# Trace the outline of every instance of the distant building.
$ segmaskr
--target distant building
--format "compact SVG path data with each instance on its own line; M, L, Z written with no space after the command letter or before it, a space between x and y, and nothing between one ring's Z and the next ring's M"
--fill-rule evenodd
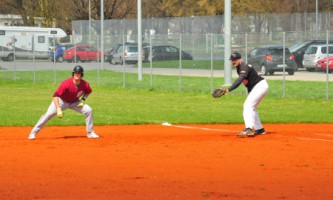
M0 26L24 26L23 20L21 15L9 14L0 14ZM38 27L42 27L42 17L35 17L35 26ZM56 23L54 22L53 21L53 26L51 27L55 27Z

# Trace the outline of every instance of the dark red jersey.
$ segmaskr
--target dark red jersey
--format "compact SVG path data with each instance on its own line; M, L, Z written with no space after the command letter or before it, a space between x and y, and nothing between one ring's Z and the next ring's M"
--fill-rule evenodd
M77 87L73 82L73 78L72 77L63 81L55 92L54 91L53 97L59 97L64 101L70 103L71 103L77 100L84 94L89 94L93 91L92 90L88 82L83 80L82 79L80 83Z

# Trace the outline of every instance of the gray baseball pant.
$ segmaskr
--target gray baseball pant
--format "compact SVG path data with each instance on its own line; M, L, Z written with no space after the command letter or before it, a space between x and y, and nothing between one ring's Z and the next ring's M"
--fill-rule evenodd
M84 106L82 107L78 107L76 106L80 103L80 99L72 103L68 103L59 98L59 100L60 106L62 110L69 109L67 108L72 109L80 113L85 115L86 129L87 133L93 132L94 128L93 121L93 116L92 109L88 104L84 104ZM57 110L55 105L53 101L52 101L46 113L41 116L41 117L34 127L31 132L31 134L36 134L44 127L47 122L57 114Z

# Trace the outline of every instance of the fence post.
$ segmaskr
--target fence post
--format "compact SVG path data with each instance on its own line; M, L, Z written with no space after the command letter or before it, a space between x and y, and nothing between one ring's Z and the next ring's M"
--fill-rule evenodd
M214 77L213 72L214 71L213 60L214 56L213 58L213 40L214 38L212 32L210 35L211 37L210 42L211 40L210 45L211 43L210 47L211 55L211 60L210 58L211 62L211 93L214 89L214 79L213 81Z
M285 42L286 38L285 40L285 32L283 32L283 64L282 62L283 68L283 97L287 96L285 94L285 69L286 65L285 60L286 59L285 56L286 51L285 50L286 47Z
M55 59L54 62L54 83L56 83L56 68ZM55 57L55 43L56 45L55 41L56 43L55 38L55 34L53 37L53 41L54 55Z
M97 63L99 63L101 61L99 57L103 57L102 56L104 57L104 51L101 51L98 44L99 44L99 37L97 33L96 37L97 49L97 54L98 52L97 57ZM100 67L98 67L97 70L97 82L99 86L100 84ZM104 69L104 67L102 63L101 64L101 68ZM99 56L99 52L101 52L101 56ZM101 36L100 39L102 38Z
M180 33L179 41L180 43L179 50L180 48L179 53L179 83L180 91L182 91L182 62L181 58L182 52L181 54L182 50L182 36Z
M249 34L245 33L245 61L247 64L248 57L247 53L248 55L248 45L247 42L248 44L247 38L248 40L248 35Z
M15 44L16 42L13 43L13 50L14 54L13 57L14 61L13 59L14 63L14 80L16 81L17 77L17 73L16 75L17 72L17 68L16 57L16 50L15 52L16 46ZM17 40L15 38L15 34L13 37L14 37L14 41Z
M34 81L32 82L36 83L36 72L35 57L35 36L33 33L32 38L32 44L33 58L33 69L34 67L33 73L33 77Z
M329 41L329 31L328 29L326 33L326 37L327 51L326 49L327 55L326 70L326 99L329 99L329 61L328 63L329 55L329 45L328 47Z
M126 88L126 73L125 62L123 62L123 88ZM123 35L122 40L123 50L125 46L125 35ZM123 56L122 54L122 58L123 60Z
M152 58L152 37L150 33L149 35L149 52L148 56L149 54L148 58L150 64L150 87L152 90L153 86L153 69L152 64L152 60L153 59L149 59L150 56Z

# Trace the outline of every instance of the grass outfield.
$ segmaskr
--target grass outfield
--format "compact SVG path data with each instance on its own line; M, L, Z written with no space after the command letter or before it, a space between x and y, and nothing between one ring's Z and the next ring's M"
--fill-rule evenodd
M92 95L88 98L87 103L93 108L95 125L125 124L158 124L166 121L170 123L201 123L205 124L216 123L243 123L242 114L242 106L247 94L243 86L218 100L211 97L211 82L209 78L187 77L182 77L183 87L181 92L179 85L179 77L154 75L152 88L149 75L143 75L143 81L137 81L137 74L126 74L126 89L123 85L124 77L123 73L87 71L84 78L90 82L93 89ZM270 90L268 94L258 107L259 112L263 123L333 123L333 108L332 99L325 99L325 84L321 82L289 81L286 84L286 97L282 98L282 82L269 80ZM52 99L52 94L62 80L68 77L68 72L56 72L57 83L53 83L54 77L53 73L48 71L38 71L37 82L33 83L31 76L32 72L17 72L15 81L11 79L5 79L6 75L2 72L0 77L0 111L0 126L33 126L48 107ZM64 119L53 118L47 125L84 125L83 116L71 110L64 110ZM215 87L224 81L217 77L214 82ZM99 81L95 78L99 76Z

